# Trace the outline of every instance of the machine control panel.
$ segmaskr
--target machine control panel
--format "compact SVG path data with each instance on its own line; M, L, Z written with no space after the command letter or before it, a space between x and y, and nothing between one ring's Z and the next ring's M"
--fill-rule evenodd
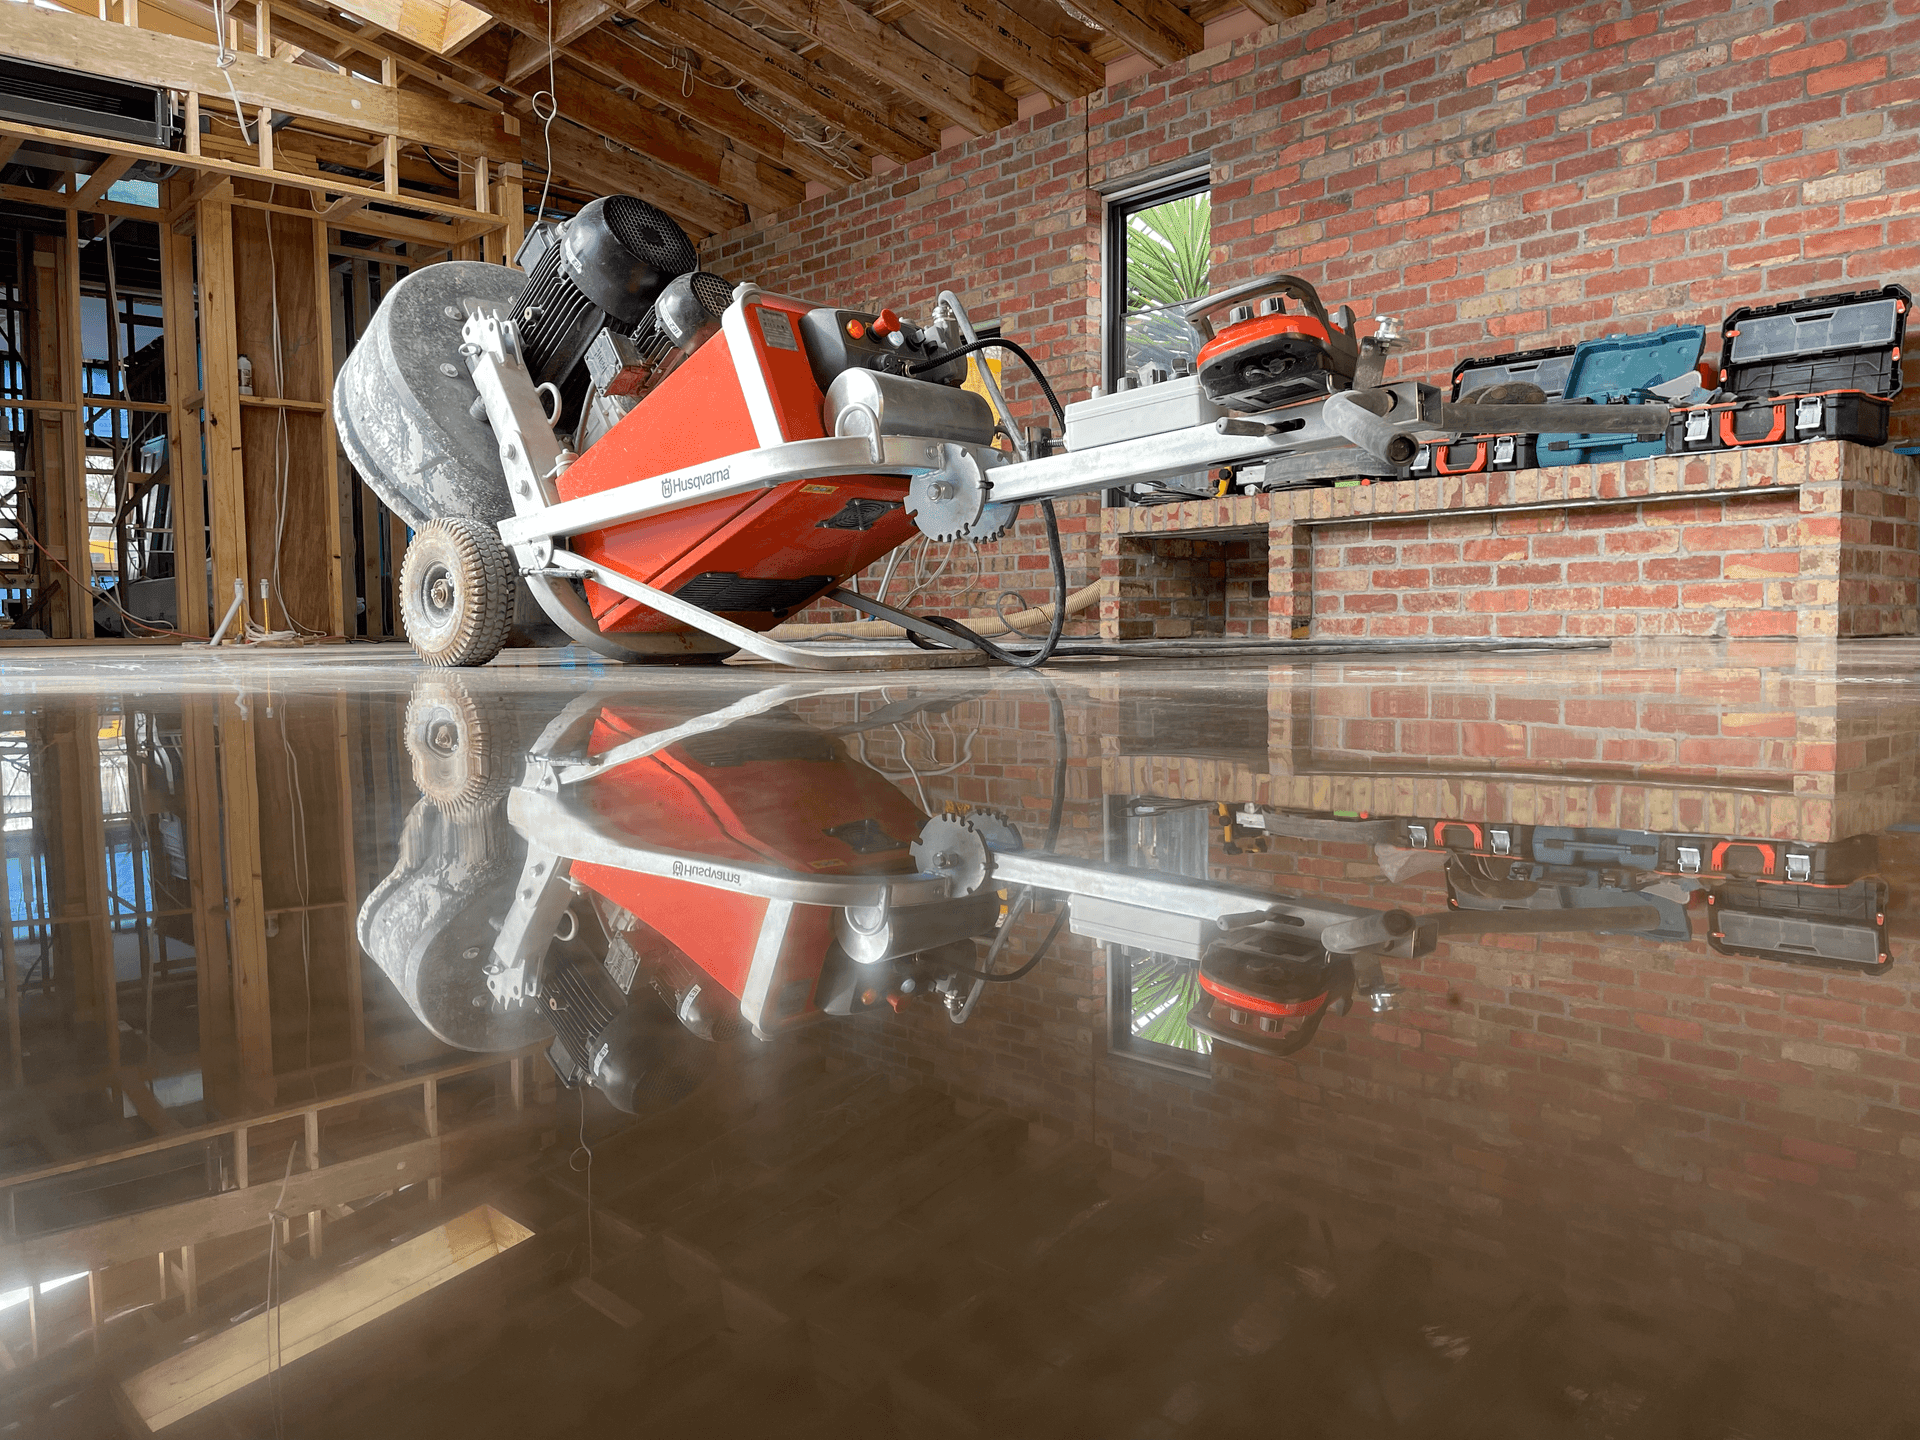
M910 369L942 354L947 347L933 329L925 329L885 308L876 313L824 307L809 312L801 319L800 328L815 379L824 393L838 376L848 370L861 369L906 376ZM965 357L913 377L937 383L958 384L965 380L967 368Z

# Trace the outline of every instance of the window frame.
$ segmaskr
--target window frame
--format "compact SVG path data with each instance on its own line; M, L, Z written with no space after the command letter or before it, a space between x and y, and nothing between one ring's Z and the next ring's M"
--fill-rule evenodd
M1214 186L1210 161L1183 161L1179 170L1107 195L1102 250L1103 303L1101 380L1103 393L1110 393L1119 376L1125 371L1125 263L1128 219L1135 213L1175 200L1210 192Z
M1106 1039L1107 1056L1147 1065L1202 1082L1210 1079L1213 1069L1211 1053L1192 1052L1138 1037L1132 1033L1132 965L1152 953L1108 942L1103 947L1106 978L1108 1025ZM1149 799L1108 794L1103 797L1103 859L1110 864L1130 864L1127 827L1135 800Z

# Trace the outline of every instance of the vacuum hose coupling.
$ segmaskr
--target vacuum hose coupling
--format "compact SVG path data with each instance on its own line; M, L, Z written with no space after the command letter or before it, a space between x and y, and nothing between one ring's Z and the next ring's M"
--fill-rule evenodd
M1322 412L1325 422L1333 431L1376 458L1394 465L1404 465L1411 462L1418 450L1418 444L1412 435L1401 432L1384 418L1393 408L1394 398L1390 390L1340 391L1324 400Z

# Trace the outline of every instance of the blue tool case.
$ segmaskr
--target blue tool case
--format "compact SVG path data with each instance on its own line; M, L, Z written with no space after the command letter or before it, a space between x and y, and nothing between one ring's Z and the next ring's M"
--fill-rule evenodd
M1612 335L1576 346L1562 398L1602 404L1637 404L1658 400L1651 388L1684 377L1697 366L1705 340L1705 326L1678 324L1643 334ZM1633 434L1544 433L1539 437L1538 458L1543 466L1619 461L1665 453L1666 436L1644 441Z

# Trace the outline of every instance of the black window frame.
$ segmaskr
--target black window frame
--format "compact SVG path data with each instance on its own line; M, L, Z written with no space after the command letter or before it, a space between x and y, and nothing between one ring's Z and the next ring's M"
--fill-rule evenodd
M1211 192L1214 183L1210 164L1193 168L1153 184L1126 191L1107 200L1102 261L1104 283L1102 373L1103 394L1109 392L1125 370L1125 263L1128 220L1132 215L1171 201Z

